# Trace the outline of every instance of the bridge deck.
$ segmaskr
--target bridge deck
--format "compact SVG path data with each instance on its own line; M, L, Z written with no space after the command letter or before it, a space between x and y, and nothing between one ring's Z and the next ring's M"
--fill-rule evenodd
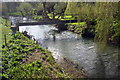
M20 22L19 21L18 26L22 26L31 25L41 25L54 24L59 24L70 23L74 23L78 21L76 20L57 20L59 21L53 20L55 21L51 20L46 20L48 21L32 21Z

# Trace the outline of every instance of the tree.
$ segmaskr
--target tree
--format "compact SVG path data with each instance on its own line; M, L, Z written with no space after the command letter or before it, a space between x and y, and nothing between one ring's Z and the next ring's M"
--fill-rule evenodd
M80 2L79 3L75 2L76 3L69 2L67 6L67 8L65 12L65 13L78 14L80 15L78 16L76 16L79 21L83 20L84 21L89 25L86 26L90 26L89 23L91 21L95 21L98 23L94 26L92 27L95 27L95 33L96 31L95 38L98 40L103 42L107 42L106 43L110 41L108 40L114 40L114 38L111 38L117 35L118 36L116 37L120 36L120 27L117 27L119 26L115 24L120 24L118 19L120 18L118 17L120 13L119 12L119 3L115 2L98 2L94 3ZM117 38L118 39L117 42L118 40L119 42L120 38L119 39Z
M49 19L52 15L52 18L50 19L55 19L55 16L58 16L57 20L65 11L66 7L66 4L68 3L60 2L56 3L58 2L41 2L43 3L39 3L37 9L36 8L37 12L38 15L43 15L44 20L45 19ZM48 15L49 14L51 15Z
M64 13L66 9L67 5L68 4L64 2L60 2L56 4L55 3L53 14L53 19L55 19L55 16L59 16L57 18L58 20L60 16L64 16Z
M25 3L20 3L19 7L17 7L17 10L21 12L21 14L23 17L26 16L30 16L32 14L30 13L32 10L32 5L30 3L24 2Z
M4 3L3 2L1 8L2 6L2 15L7 15L8 11L7 5Z
M9 13L16 12L17 12L17 7L19 6L19 2L5 2L6 6L7 6L8 10Z

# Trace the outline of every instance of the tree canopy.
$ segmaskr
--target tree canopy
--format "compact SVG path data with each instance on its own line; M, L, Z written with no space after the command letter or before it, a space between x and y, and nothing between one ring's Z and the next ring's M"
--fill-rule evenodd
M100 41L106 42L112 40L118 40L115 42L119 42L120 38L120 23L118 19L120 17L117 15L120 15L119 11L119 7L118 7L120 4L116 2L99 2L93 3L81 2L77 3L79 2L69 2L67 6L67 8L65 12L65 13L78 14L80 15L78 16L76 16L78 20L91 21L93 20L97 22L97 24L95 26L95 31L96 33L95 38Z
M31 9L32 11L32 5L26 2L22 3L21 2L18 8L17 6L17 10L20 11L23 16L31 15L30 14Z

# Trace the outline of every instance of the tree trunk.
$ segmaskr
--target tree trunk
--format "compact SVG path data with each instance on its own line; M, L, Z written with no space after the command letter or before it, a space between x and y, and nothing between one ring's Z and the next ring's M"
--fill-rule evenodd
M25 17L22 11L20 11L23 18L24 17Z
M47 2L43 2L43 19L45 19L49 20L49 16L47 14L46 5L45 7L46 3Z

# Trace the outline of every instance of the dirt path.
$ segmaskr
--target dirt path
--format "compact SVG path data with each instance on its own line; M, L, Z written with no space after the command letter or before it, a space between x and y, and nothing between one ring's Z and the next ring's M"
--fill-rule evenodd
M37 60L41 60L40 56L43 55L41 53L36 50L35 52L27 56L28 57L23 59L23 63L27 64L25 63L31 63Z
M85 78L86 77L85 73L83 69L79 69L79 66L76 64L75 64L69 60L65 58L62 58L64 59L60 62L62 63L59 63L59 66L63 69L61 70L68 74L71 78ZM24 64L28 64L33 62L37 60L41 60L42 62L42 64L51 66L52 70L56 71L54 70L56 70L54 65L49 64L49 63L40 56L44 55L46 55L39 52L36 50L35 52L27 56L27 58L24 58L23 61Z

